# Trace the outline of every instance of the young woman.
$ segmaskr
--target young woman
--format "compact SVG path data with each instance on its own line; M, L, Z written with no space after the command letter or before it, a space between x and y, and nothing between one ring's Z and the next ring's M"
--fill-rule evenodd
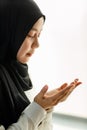
M51 130L52 128L51 124L53 107L59 103L60 102L64 101L74 89L77 86L82 83L77 80L76 78L69 86L66 82L60 87L50 92L47 92L48 88L47 84L42 88L40 92L36 95L33 102L30 101L24 92L32 88L32 83L28 73L28 68L27 63L35 51L35 49L39 47L38 37L39 37L43 28L45 20L45 17L37 5L33 0L0 0L0 119L1 129L14 130L20 130L18 129L25 130Z

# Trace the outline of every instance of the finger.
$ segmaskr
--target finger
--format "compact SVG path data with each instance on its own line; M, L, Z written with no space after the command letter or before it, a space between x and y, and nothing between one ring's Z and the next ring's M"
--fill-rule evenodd
M77 84L79 80L80 79L74 79L74 81L70 83L70 85L75 84Z
M77 78L73 80L75 81L73 82L78 82L80 80Z
M62 93L64 94L61 94L59 99L58 99L56 103L59 102L57 103L65 101L74 89L73 86L73 84L71 84L71 85L67 87L67 89Z
M60 99L64 94L65 96L65 93L71 88L68 87L66 87L60 91L59 90L57 94L56 92L56 94L52 96L52 100L56 101L54 100L60 100Z
M81 82L77 82L76 85L77 86L83 83Z
M68 96L73 90L75 86L74 82L73 82L68 86L67 86L55 95L54 95L53 99L56 100L56 98L58 102L67 95L68 98Z
M78 85L82 83L81 81L80 83L78 78L74 80L74 84L78 86Z
M73 85L71 86L70 90L66 93L65 98L64 96L61 100L61 102L66 100L68 97L76 87L77 86L81 84L83 82L78 82L74 88Z
M66 99L67 94L70 88L69 87L64 91L63 89L64 92L57 98L56 99L54 102L54 105L56 105L60 102L61 102Z
M60 102L62 102L66 100L72 92L74 90L69 90L66 94L65 92L65 96L64 94L59 101Z
M39 93L39 96L42 97L44 96L48 89L48 86L46 84L41 90Z
M61 102L65 101L67 97L66 98L66 93L62 94L64 95L61 95L59 99L55 101L55 105L56 105Z
M79 85L83 83L81 82L74 82L70 83L69 87L71 87L75 88Z
M65 83L59 88L58 87L58 91L59 91L67 87L68 85L69 84Z
M58 100L56 100L55 104L59 102L65 101L75 88L83 82L78 82L78 79L76 79L71 83L70 84L67 88L67 89L64 90L64 93L62 90L63 94L62 92Z

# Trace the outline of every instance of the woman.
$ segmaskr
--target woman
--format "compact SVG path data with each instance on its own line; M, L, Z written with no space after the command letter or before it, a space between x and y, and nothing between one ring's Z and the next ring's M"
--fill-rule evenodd
M69 86L67 83L63 84L60 88L54 90L48 93L47 90L48 90L48 86L46 85L42 88L40 92L36 95L33 102L31 104L31 102L27 97L25 93L25 91L26 91L32 88L32 83L28 73L28 68L27 63L37 47L39 47L38 37L39 37L45 21L45 17L37 5L33 0L0 0L0 105L0 124L2 124L3 125L5 129L12 130L24 129L27 130L51 130L51 125L52 113L53 107L59 103L59 102L64 101L73 90L74 88L80 84L82 83L77 80L73 81Z

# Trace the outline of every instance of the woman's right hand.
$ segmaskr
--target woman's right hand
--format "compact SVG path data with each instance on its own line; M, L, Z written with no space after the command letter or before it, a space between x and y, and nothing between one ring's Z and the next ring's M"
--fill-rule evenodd
M38 95L35 96L34 101L36 102L46 110L51 108L58 104L60 102L62 102L66 100L71 93L77 86L81 84L78 79L76 79L68 85L69 84L65 83L60 87L49 92L47 92L48 88L48 86L46 85L44 86L38 94Z

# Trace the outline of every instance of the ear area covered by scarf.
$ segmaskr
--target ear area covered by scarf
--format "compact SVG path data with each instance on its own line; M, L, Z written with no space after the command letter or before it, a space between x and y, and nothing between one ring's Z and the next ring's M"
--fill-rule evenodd
M5 128L6 129L10 124L15 123L18 119L21 113L30 103L30 102L26 95L25 96L25 91L32 89L32 82L29 75L28 71L28 67L27 64L22 64L18 62L16 57L17 55L17 53L25 38L28 33L39 18L42 17L43 17L45 21L45 17L38 6L35 2L34 0L0 0L0 124L2 124Z

